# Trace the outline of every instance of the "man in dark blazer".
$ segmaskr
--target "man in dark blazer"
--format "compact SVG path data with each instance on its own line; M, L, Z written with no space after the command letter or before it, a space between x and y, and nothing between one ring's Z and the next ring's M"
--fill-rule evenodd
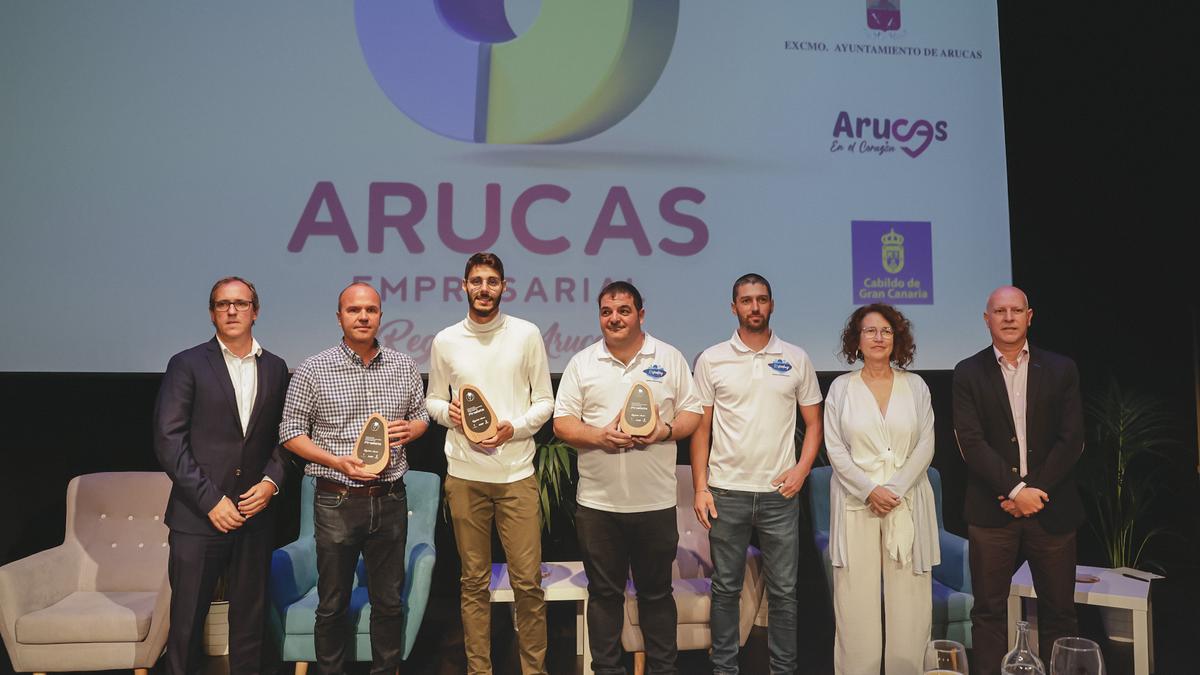
M236 276L219 280L210 291L209 310L217 334L212 340L174 355L169 363L158 395L154 417L154 448L160 463L173 482L165 518L170 531L169 578L172 590L170 624L166 653L167 673L197 673L203 644L202 630L217 581L225 573L230 612L230 673L257 673L262 671L267 579L273 544L273 517L268 505L285 480L277 432L287 385L287 366L281 358L263 350L251 333L260 305L254 285Z
M1029 562L1037 597L1041 659L1048 661L1056 638L1078 634L1074 602L1077 528L1085 519L1073 469L1083 450L1083 425L1077 368L1070 358L1029 346L1026 336L1033 316L1025 293L1013 286L997 288L989 297L984 316L993 344L958 364L953 373L953 403L955 432L968 470L964 515L968 525L973 593L973 671L997 674L1007 649L1007 600L1011 578L1023 558Z

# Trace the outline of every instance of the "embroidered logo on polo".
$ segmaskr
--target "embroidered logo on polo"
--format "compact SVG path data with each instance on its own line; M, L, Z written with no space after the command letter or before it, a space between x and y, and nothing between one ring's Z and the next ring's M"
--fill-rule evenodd
M776 360L768 364L770 368L781 374L789 372L793 367L789 362L783 359L776 359Z
M660 380L666 375L667 371L661 366L657 364L654 364L643 371L647 376L656 380Z

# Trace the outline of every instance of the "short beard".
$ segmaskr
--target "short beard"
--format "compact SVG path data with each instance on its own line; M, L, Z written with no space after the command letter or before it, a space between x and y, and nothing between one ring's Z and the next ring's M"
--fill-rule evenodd
M770 330L769 322L770 318L769 316L763 316L763 322L760 328L751 327L748 322L739 320L739 326L748 332L753 333L764 333Z
M469 307L470 313L483 317L491 316L499 311L500 305L500 299L494 297L492 300L491 310L481 310L475 307L475 302L476 298L472 298Z

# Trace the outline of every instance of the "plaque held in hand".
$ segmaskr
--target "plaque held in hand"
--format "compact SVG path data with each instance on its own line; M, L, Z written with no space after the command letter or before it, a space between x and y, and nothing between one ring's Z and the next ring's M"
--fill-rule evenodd
M354 456L365 464L363 470L369 473L378 474L389 465L390 457L390 449L388 441L387 420L382 415L375 413L368 418L354 448Z
M619 429L625 433L635 436L645 436L651 433L657 425L657 414L651 391L644 383L638 382L633 385L629 392L622 408L618 425Z
M460 391L463 429L465 435L469 442L477 444L484 440L495 436L497 432L497 425L495 412L478 387L471 385L463 385Z

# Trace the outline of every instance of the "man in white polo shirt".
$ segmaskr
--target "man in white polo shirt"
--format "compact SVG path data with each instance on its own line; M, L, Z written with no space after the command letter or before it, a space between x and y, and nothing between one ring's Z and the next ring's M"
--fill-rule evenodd
M568 364L560 382L554 414L554 433L579 450L576 528L588 582L589 599L587 619L594 671L597 675L623 675L621 639L627 574L631 571L637 591L638 608L649 673L676 673L677 613L672 591L672 568L678 541L676 510L676 440L690 435L700 420L700 407L686 360L678 350L642 331L645 315L641 295L633 285L619 280L606 286L599 295L600 321L603 339L577 353ZM648 386L658 410L657 426L644 436L632 436L618 429L618 419L632 385L641 382Z
M704 415L690 442L697 517L709 532L713 565L711 621L713 674L738 673L739 599L744 578L745 552L753 529L757 530L764 557L769 610L768 643L771 673L794 673L797 668L797 640L798 506L795 499L811 469L822 439L821 393L813 366L805 351L774 336L768 324L774 307L769 281L757 274L745 274L734 283L732 309L740 324L730 340L706 349L696 362L696 384ZM805 425L803 447L797 462L795 443L797 407Z
M447 467L445 489L461 563L461 610L468 673L492 673L489 587L492 559L492 527L494 522L506 555L515 601L515 619L522 674L545 673L546 617L540 570L539 492L533 466L534 436L553 412L553 396L544 342L535 324L500 312L500 302L506 286L502 260L493 253L476 253L468 259L462 280L468 303L468 317L440 331L432 342L427 407L430 415L447 429L445 444ZM464 434L460 391L466 383L478 387L495 411L496 434L473 445Z

